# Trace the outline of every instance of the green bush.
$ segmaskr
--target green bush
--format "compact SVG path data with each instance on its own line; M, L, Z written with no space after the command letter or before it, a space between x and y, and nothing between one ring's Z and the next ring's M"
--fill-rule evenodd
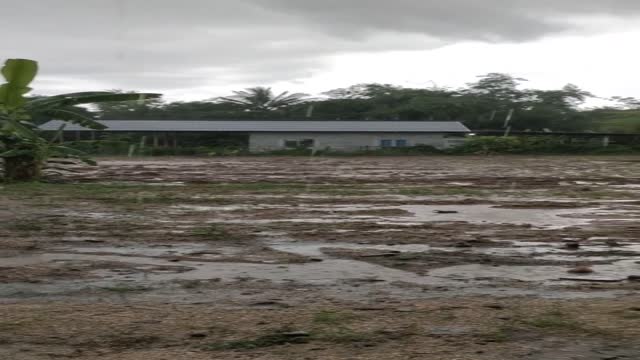
M305 148L291 148L293 149L271 150L273 151L263 152L256 155L260 155L283 156L307 156L324 154L326 151L314 151L313 149Z
M440 154L444 152L428 145L418 145L411 147L404 147L372 149L365 149L351 152L339 151L328 148L321 150L315 150L307 148L299 148L276 150L260 153L257 155L284 156L323 156L390 156L413 155Z
M538 136L504 137L486 136L488 137L476 137L470 138L463 144L459 146L448 150L447 152L453 154L611 154L630 153L640 151L640 145L627 146L621 145L611 145L608 147L603 147L599 139L572 142L570 138L564 137Z
M421 145L399 148L365 149L353 152L342 152L327 148L323 150L314 150L306 148L276 150L253 155L278 156L412 156L440 154L557 154L620 154L640 152L640 144L630 145L622 145L612 144L608 147L603 147L600 139L594 139L590 141L571 142L570 138L546 136L488 137L470 137L462 145L443 151L428 145ZM141 150L137 147L139 143L131 142L121 139L110 139L106 140L78 141L66 143L71 147L92 155L116 155L123 156L128 154L131 145L136 145L135 156L231 156L252 155L246 148L236 146L200 147L179 147L175 148L147 147Z
M147 148L143 150L141 155L156 156L227 156L242 155L246 153L246 151L240 148L232 147L208 147L201 146L197 147L188 147L166 148Z
M450 149L450 152L464 154L478 154L501 153L516 153L521 151L522 145L518 138L510 137L473 137L475 138L470 138L461 145L457 147Z
M121 156L128 155L129 151L131 145L136 145L134 155L139 156L229 156L246 154L247 151L238 147L206 147L202 146L196 147L179 147L175 148L155 147L148 146L142 149L139 148L139 143L122 140L110 140L95 140L67 142L66 145L72 148L77 149L92 155L106 155Z
M410 147L403 147L383 148L368 150L361 150L349 155L361 155L384 156L421 155L440 154L444 152L432 146L426 145L417 145Z
M89 140L87 141L75 141L66 143L67 146L84 152L91 155L124 155L128 154L130 143L126 141L116 140Z

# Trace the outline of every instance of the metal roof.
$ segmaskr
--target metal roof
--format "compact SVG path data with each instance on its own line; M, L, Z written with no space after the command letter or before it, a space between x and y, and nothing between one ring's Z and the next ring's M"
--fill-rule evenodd
M295 121L245 121L241 120L215 121L169 120L102 120L101 123L108 127L105 131L124 132L266 132L414 132L418 133L425 132L439 132L454 133L471 131L460 122L422 121L309 121L305 120ZM63 123L58 120L53 120L40 126L41 130L57 130ZM92 130L74 124L67 124L64 131L83 131Z

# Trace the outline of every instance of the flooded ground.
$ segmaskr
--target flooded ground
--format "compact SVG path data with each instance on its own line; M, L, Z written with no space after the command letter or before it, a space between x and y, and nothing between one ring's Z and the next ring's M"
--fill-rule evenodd
M103 159L98 167L48 175L49 183L3 185L0 190L0 358L16 359L389 359L640 359L640 293L640 159L632 157L504 157L258 158L198 159ZM548 348L564 349L561 357Z

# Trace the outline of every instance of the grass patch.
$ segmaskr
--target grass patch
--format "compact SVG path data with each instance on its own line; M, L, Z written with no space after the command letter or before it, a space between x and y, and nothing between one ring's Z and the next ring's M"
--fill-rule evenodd
M507 326L503 326L496 330L482 335L482 339L485 341L490 342L500 343L507 342L513 339L515 329Z
M306 194L308 193L330 195L366 195L375 193L375 191L352 185L333 185L319 184L297 183L240 183L236 184L223 184L209 185L211 193L258 193L281 194Z
M361 332L357 332L347 327L338 327L336 328L326 329L322 331L315 331L313 334L313 339L326 342L342 344L351 343L355 343L372 342L376 338L376 334L370 333Z
M252 350L260 348L272 347L289 344L302 344L312 342L321 342L337 344L363 343L370 344L373 346L377 343L387 340L394 335L382 330L367 332L357 331L345 325L345 323L355 319L356 315L352 313L324 310L314 314L311 319L312 325L311 331L305 332L293 331L289 328L278 329L256 337L219 342L211 344L205 346L204 349L216 351L229 350ZM408 335L403 333L402 337Z
M308 343L310 340L310 335L305 333L297 333L281 330L271 334L263 335L253 339L245 339L228 341L206 345L205 350L250 350L289 344L299 344Z
M26 232L38 232L46 230L43 225L39 224L33 220L16 220L9 223L5 223L4 226L5 229L13 231Z
M30 200L37 199L40 204L44 203L49 205L69 200L74 201L84 200L89 201L97 201L113 205L124 204L151 203L170 203L176 201L175 196L181 194L175 190L168 188L157 189L150 186L134 184L102 184L90 183L92 184L78 183L56 184L33 182L35 183L17 183L0 186L0 196L6 196L15 199L21 199Z
M229 183L209 185L211 191L224 193L235 192L268 193L282 193L306 191L308 184L294 183L274 183L259 182L255 183L235 183L231 184Z
M619 310L611 313L622 319L629 320L640 320L640 310L627 309L625 310Z
M541 314L532 318L522 321L523 324L531 326L541 330L552 332L562 332L566 334L570 333L586 335L609 335L605 330L591 326L576 319L571 317L566 314L556 310Z
M627 320L640 320L640 313L637 313L627 312L625 313L620 315L621 318Z
M149 291L153 289L149 287L140 286L136 286L123 284L121 285L117 285L105 287L100 287L100 289L111 292L116 293L122 294L129 293L138 292Z
M464 187L412 187L410 188L405 188L397 190L396 193L400 195L411 196L453 196L457 195L468 196L484 196L486 193L482 190Z
M542 329L557 330L579 330L583 328L582 324L573 319L567 318L563 313L556 311L550 312L540 315L529 320L525 320L525 323L531 326Z
M27 182L25 183L13 183L0 186L0 195L14 195L27 197L34 196L64 196L100 197L100 195L137 191L149 190L149 186L144 185L118 184L90 184L78 183L56 184L40 182Z
M561 198L590 199L636 199L638 195L633 192L621 190L614 190L596 187L585 186L581 188L568 188L561 190L548 191L548 197Z
M324 310L314 314L313 321L314 324L323 325L338 325L352 320L356 317L355 314L343 312L332 311Z
M223 226L214 224L204 227L192 229L190 233L191 235L205 238L208 240L229 240L232 236Z
M364 196L378 194L381 192L377 189L366 189L361 186L343 185L309 185L306 190L306 192L320 195L324 195L349 196Z
M27 324L32 322L31 320L23 321L25 320L21 321L3 322L0 322L0 331L5 332L15 331L16 330L26 325Z
M323 310L313 315L312 321L314 325L312 333L312 339L319 341L344 344L349 343L355 343L370 342L374 339L379 338L380 334L373 332L362 332L356 331L345 325L358 317L354 313L328 310Z
M228 194L301 194L346 195L364 195L375 194L376 191L353 185L337 185L294 183L271 183L267 182L247 183L230 183L190 184L186 186L152 186L143 184L117 183L106 184L94 183L77 183L57 184L36 182L0 185L0 196L6 196L16 199L31 199L38 198L39 203L51 203L67 200L93 200L115 205L142 204L210 203L221 204L229 204L235 202L228 199L218 199L210 197Z
M145 348L149 346L162 340L160 337L151 335L138 335L128 336L123 335L119 336L115 336L104 341L109 347L114 348L122 348L127 350L137 348Z
M298 332L278 332L271 334L262 335L251 339L246 339L234 340L210 344L203 347L207 350L221 351L222 350L252 350L260 348L272 347L289 344L305 344L314 341L328 342L337 344L358 343L369 342L373 345L376 339L376 334L357 332L345 327L341 327L328 330L315 330L310 333Z

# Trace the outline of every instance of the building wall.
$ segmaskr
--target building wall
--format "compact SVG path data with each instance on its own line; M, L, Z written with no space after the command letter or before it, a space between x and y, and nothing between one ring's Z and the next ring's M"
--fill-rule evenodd
M354 151L367 148L374 149L379 148L381 144L381 140L393 140L395 145L395 140L406 140L407 146L424 145L429 145L438 148L445 148L449 146L445 133L250 133L250 151L257 152L273 150L286 149L285 142L290 140L295 141L302 141L306 139L314 139L314 148L321 150L328 148L339 151Z

